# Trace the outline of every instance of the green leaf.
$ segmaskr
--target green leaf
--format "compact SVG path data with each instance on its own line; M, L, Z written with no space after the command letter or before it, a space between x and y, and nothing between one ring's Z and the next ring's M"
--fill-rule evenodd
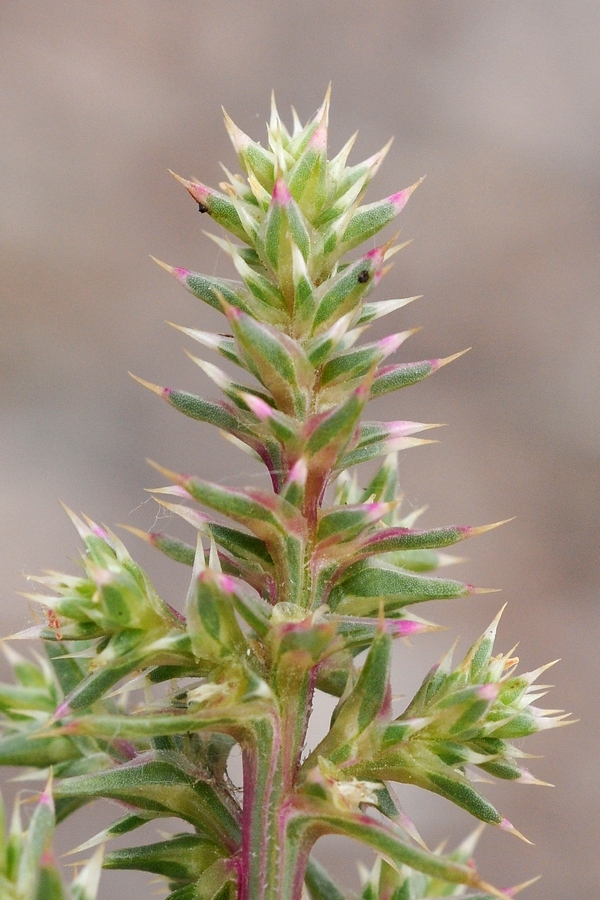
M250 534L245 533L233 528L212 522L207 526L210 533L218 544L235 555L248 560L254 560L269 568L273 567L273 561L268 551L264 541Z
M320 263L322 239L306 219L291 194L284 178L280 176L275 183L269 207L261 229L262 247L266 261L276 275L280 289L289 302L294 298L294 283L293 245L297 247L308 266L309 271L316 267L314 261L315 256Z
M186 606L186 618L193 651L197 658L220 662L232 656L246 660L246 651L251 652L237 621L231 600L233 592L230 577L216 572L210 569L206 569L193 578Z
M218 859L202 873L195 887L196 892L193 896L195 900L233 900L235 895L236 871L234 867L228 860Z
M240 826L215 789L210 783L197 776L192 777L173 761L161 758L160 753L154 752L139 757L131 762L109 771L64 779L56 790L56 797L111 798L144 810L171 814L188 821L203 833L207 834L220 846L230 849L235 847L240 838Z
M174 325L174 323L168 323L180 331L198 342L202 345L217 352L222 356L240 367L245 368L239 357L235 340L233 336Z
M63 694L65 695L71 692L83 678L85 674L85 670L78 659L69 656L70 649L77 649L62 642L58 642L44 641L44 649Z
M470 536L471 529L460 526L449 526L427 530L416 530L398 526L383 528L374 534L368 535L362 543L360 555L385 553L397 551L404 551L430 549L438 549L452 545Z
M467 351L462 351L449 357L437 359L425 360L417 362L396 364L384 367L377 372L371 390L372 397L376 397L419 382L460 356Z
M305 883L308 889L311 900L345 900L345 896L329 877L321 865L315 859L311 857L308 862L305 875Z
M278 410L288 415L303 419L306 414L309 393L314 377L313 369L299 343L280 331L260 322L237 310L229 309L228 314L232 329L250 369L260 382L272 395Z
M205 275L201 273L192 272L186 269L163 266L193 295L218 311L222 311L222 301L225 300L228 304L251 314L256 314L256 302L245 286L240 282L229 279L222 279Z
M191 545L184 542L176 538L157 532L151 532L147 535L149 543L167 556L175 561L189 566L193 566L195 555L195 548Z
M18 734L10 734L0 738L0 765L21 766L32 766L43 769L64 761L79 758L81 752L70 739L61 736L38 738L32 739L36 726Z
M340 318L335 320L331 327L326 330L316 337L309 340L306 345L306 349L307 355L312 365L316 368L320 366L329 358L336 348L343 340L352 324L353 317L351 312Z
M332 718L332 725L328 733L308 757L303 766L303 771L308 772L314 767L319 757L324 757L337 765L347 760L351 754L355 753L355 742L359 736L378 720L390 701L390 693L389 676L391 663L392 643L391 636L380 630L374 638L356 683L346 698L341 701Z
M30 688L17 685L0 684L0 712L9 717L14 713L18 714L36 710L51 713L56 705L56 696L52 696L47 687L43 689L37 688Z
M274 307L286 311L286 306L285 299L274 281L267 274L265 269L261 268L252 267L245 261L240 253L234 251L233 255L233 260L238 273L255 298L268 307Z
M467 780L457 775L453 777L438 772L429 772L426 777L430 785L430 789L461 807L475 817L489 824L499 825L502 821L502 817L491 803L486 800Z
M35 893L32 897L32 900L64 900L65 896L62 885L59 873L55 866L48 860L44 860L40 862Z
M442 762L427 746L428 742L421 736L426 733L417 721L416 735L410 736L410 722L406 722L407 731L406 738L399 740L396 746L376 752L369 761L359 761L345 769L346 775L360 778L378 778L383 781L391 781L412 784L435 793L464 809L476 818L489 824L504 825L504 820L492 804L479 793L461 771Z
M358 419L367 400L367 389L362 385L349 396L343 403L326 413L315 416L309 421L306 445L306 452L311 462L310 470L311 474L316 469L320 472L325 472L331 469L346 448L354 433Z
M341 384L349 384L365 377L377 363L378 363L386 356L375 343L374 345L357 348L339 354L330 358L321 369L320 386L323 390Z
M400 837L400 831L392 826L384 826L366 814L333 812L327 803L312 800L304 805L304 810L295 812L288 825L289 840L313 840L326 833L340 834L362 842L396 866L406 865L417 870L452 883L469 885L475 887L487 887L481 880L474 868L448 859L412 845Z
M222 851L218 845L197 834L176 834L171 839L155 843L112 851L106 854L103 868L112 869L133 869L155 873L173 881L196 881L204 871L218 859L222 858Z
M390 504L369 503L367 504L357 504L328 508L320 515L317 536L318 541L325 541L334 537L337 541L348 541L367 529L368 525L378 521L391 510Z
M296 329L296 334L304 334L311 322L315 312L315 286L305 259L297 245L292 243L292 259L293 313L293 319Z
M443 565L449 564L454 558L437 552L433 550L413 550L411 551L399 551L390 554L387 558L391 563L406 570L420 574L435 571Z
M240 164L248 175L252 174L262 186L266 190L270 192L273 186L274 174L274 155L269 151L264 149L259 143L255 142L238 127L231 119L227 113L223 110L226 128L238 157Z
M181 486L196 500L205 506L230 518L247 527L269 547L269 543L278 541L287 528L302 531L302 522L297 509L276 496L263 490L250 488L243 490L227 489L218 484L191 477L179 476L175 473L167 473L175 476Z
M421 179L415 184L384 199L370 204L358 207L354 212L342 237L340 249L343 254L359 245L378 232L393 220L403 209L412 193L421 182Z
M449 579L428 578L410 573L389 564L369 560L355 564L349 569L344 578L333 587L328 603L338 614L359 616L374 615L383 603L386 614L410 604L437 599L451 599L467 596L475 590L469 585Z
M241 421L240 417L231 411L226 404L218 402L212 402L187 392L164 389L164 397L170 405L187 416L196 420L206 422L232 434L246 434L246 429Z
M248 241L248 236L243 226L233 201L226 195L197 182L189 181L171 173L188 191L193 198L199 205L199 212L207 213L220 225L244 241Z
M72 900L96 900L102 868L103 854L103 848L100 848L94 855L80 870L72 884L71 889Z
M398 298L386 300L368 302L363 304L359 317L356 323L357 326L365 325L393 312L414 301L421 298L419 295L407 298Z
M60 708L59 718L63 716L66 710L81 710L96 702L123 678L138 669L150 668L162 664L185 664L191 661L189 639L183 631L161 632L149 632L145 634L140 631L128 630L113 636L95 659L96 665L72 692L65 699Z
M44 854L49 849L55 826L55 813L52 795L52 780L50 779L37 804L32 815L27 832L27 840L24 847L24 851L19 861L18 882L23 884L35 883L37 872L40 866Z
M90 849L100 844L104 845L106 841L127 834L148 823L149 822L161 817L161 813L150 812L134 814L130 813L117 820L113 824L99 832L95 836L74 848L70 853L81 852Z
M353 670L353 659L352 655L347 649L333 654L322 662L317 669L316 686L318 689L335 697L341 697L347 685L350 674Z
M430 443L430 441L411 437L400 436L393 438L383 438L379 440L370 441L361 446L359 441L359 445L353 449L339 461L337 468L341 470L347 469L359 464L370 461L379 457L395 452Z
M360 502L368 502L374 500L380 502L396 502L401 495L398 477L398 454L394 452L388 455L375 473L360 497Z
M204 730L210 730L230 734L238 740L246 740L252 733L256 723L271 713L271 707L264 697L260 698L255 695L239 703L221 704L216 709L200 710L192 713L176 708L170 708L166 712L141 714L117 715L106 715L96 714L71 720L57 729L63 735L84 735L111 740L118 738L135 741L166 735L191 734ZM173 675L172 669L168 674Z
M316 293L318 304L312 327L312 336L320 334L332 326L334 322L346 314L356 310L364 296L371 290L374 281L383 260L383 253L380 248L366 254L342 270L336 275L327 279Z
M393 618L387 617L381 623L373 618L349 617L341 617L338 626L338 633L343 637L346 648L355 656L370 646L379 630L385 630L392 638L409 636L433 629L428 622L413 615L409 618L401 615Z
M324 121L314 130L304 151L297 156L296 161L287 175L287 182L292 195L310 221L314 219L315 215L321 208L326 196L327 161L326 154L327 126Z

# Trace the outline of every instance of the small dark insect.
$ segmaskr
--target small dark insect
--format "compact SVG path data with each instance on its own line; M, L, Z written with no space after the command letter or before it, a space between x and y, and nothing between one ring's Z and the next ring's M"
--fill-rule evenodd
M358 275L357 279L360 284L362 284L366 283L369 279L369 272L367 269L363 269Z
M205 205L199 202L198 205L198 209L201 214L208 212L208 207Z

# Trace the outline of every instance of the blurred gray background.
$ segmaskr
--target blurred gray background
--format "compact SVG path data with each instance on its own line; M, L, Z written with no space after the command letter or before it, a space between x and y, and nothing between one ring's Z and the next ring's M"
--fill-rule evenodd
M508 600L497 644L505 651L518 641L524 671L561 656L548 706L570 708L581 723L530 741L534 773L558 787L489 786L488 794L536 846L488 829L481 843L480 870L503 886L543 873L545 877L525 894L532 900L598 896L598 521L599 279L600 8L596 0L431 0L190 2L4 0L0 6L2 217L0 409L2 632L32 621L26 603L15 595L26 573L71 565L78 543L57 499L102 521L151 528L157 509L143 489L161 481L144 464L145 457L216 480L255 484L253 464L209 430L179 416L129 379L127 369L149 380L215 396L215 389L181 352L186 341L163 320L203 328L217 327L220 320L155 267L148 254L210 274L231 275L226 259L201 231L210 225L165 169L215 185L223 177L217 161L238 169L221 120L220 103L246 132L263 141L272 87L283 113L293 104L304 119L318 107L330 79L333 83L331 147L334 152L357 127L360 131L354 162L376 152L393 133L396 139L368 199L386 195L428 175L401 217L402 238L414 238L375 297L425 295L384 324L394 330L425 325L402 352L402 359L443 356L472 345L471 353L423 384L379 403L382 416L448 423L436 445L404 454L401 472L408 510L428 503L424 524L481 523L517 516L512 524L459 548L471 558L451 574L504 591L428 611L451 630L398 648L397 694L407 694L457 634L462 652ZM454 842L471 828L469 817L446 803L406 790L400 794L430 845L447 836ZM127 541L170 602L180 604L187 575L131 538ZM101 898L165 896L150 876L106 874ZM360 848L332 840L319 853L353 885ZM89 836L115 811L89 808L75 819L59 850Z

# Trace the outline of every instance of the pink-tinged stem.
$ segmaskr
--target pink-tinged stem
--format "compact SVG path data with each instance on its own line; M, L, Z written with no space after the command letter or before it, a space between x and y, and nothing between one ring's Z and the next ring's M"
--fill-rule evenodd
M252 821L252 807L256 792L257 772L256 774L257 762L255 750L245 750L243 754L243 795L244 799L242 821L242 853L238 863L238 900L243 900L247 896L247 890L249 879L251 855Z
M257 450L267 469L270 477L274 493L276 494L280 493L281 488L280 477L277 469L269 452L263 446L258 446Z
M295 806L294 799L290 798L281 808L279 818L279 840L281 848L281 874L280 878L281 888L281 900L302 900L305 875L312 848L316 840L327 832L326 828L313 827L307 828L302 816L298 817L298 811Z
M282 799L283 781L281 767L281 740L278 722L274 716L262 720L256 724L253 745L243 750L243 785L242 852L239 867L238 900L280 900L278 884L278 857L280 851L278 833L278 814Z
M237 865L239 875L237 900L301 900L302 887L307 858L301 865L294 859L294 892L289 894L289 883L283 869L281 857L286 845L282 841L282 829L286 817L284 811L289 806L295 790L295 779L305 738L315 684L316 670L298 671L293 667L288 671L285 666L273 673L273 686L281 701L280 716L266 717L255 725L253 743L243 749L243 787L242 850Z

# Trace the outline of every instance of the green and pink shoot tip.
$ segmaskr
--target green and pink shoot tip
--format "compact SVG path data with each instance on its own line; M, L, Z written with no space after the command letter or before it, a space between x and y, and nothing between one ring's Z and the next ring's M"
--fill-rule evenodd
M479 791L477 772L522 784L543 784L521 765L524 737L571 722L562 711L535 707L548 688L536 683L549 665L516 675L517 657L493 649L501 611L455 668L449 650L396 718L392 708L393 644L440 628L413 613L415 604L480 596L492 591L439 575L441 567L457 560L443 549L505 524L416 528L421 509L401 510L399 451L433 442L412 435L439 425L407 420L375 421L365 415L368 401L416 384L462 355L386 363L416 328L363 338L371 324L417 298L367 300L391 268L391 258L406 244L384 234L422 180L365 206L362 199L391 144L356 165L347 165L354 137L327 161L330 90L315 114L304 125L294 111L291 129L283 124L273 98L265 148L223 115L243 176L224 168L227 181L217 190L173 174L213 224L228 233L214 236L224 263L234 263L236 281L156 262L198 299L228 319L230 335L189 328L179 330L237 366L235 380L213 363L188 355L221 394L217 401L131 377L191 420L209 425L247 454L229 488L219 470L208 480L150 463L168 485L151 490L162 514L193 530L194 540L125 526L183 572L189 587L177 601L178 579L167 572L159 591L113 533L67 510L84 546L77 575L51 571L35 581L40 592L26 595L42 609L42 623L11 637L42 639L48 658L8 655L17 683L0 689L0 762L56 774L43 791L26 836L37 842L31 870L58 884L48 839L54 827L53 792L61 817L95 797L116 800L126 814L81 849L167 816L179 819L187 829L169 840L106 854L106 866L150 870L164 879L172 900L203 896L231 900L339 900L346 894L311 856L314 840L329 833L359 840L379 858L366 880L362 900L388 900L399 892L413 900L469 892L509 900L530 883L499 890L480 877L472 860L478 830L451 853L429 850L392 795L391 782L419 785L512 836L523 836ZM313 705L322 692L333 699L331 726L311 752L306 746ZM95 900L100 867L99 855L78 876L68 900ZM232 759L242 767L242 791L232 784ZM9 873L0 851L0 883ZM53 888L52 900L66 900L67 894ZM10 840L24 835L19 822Z

